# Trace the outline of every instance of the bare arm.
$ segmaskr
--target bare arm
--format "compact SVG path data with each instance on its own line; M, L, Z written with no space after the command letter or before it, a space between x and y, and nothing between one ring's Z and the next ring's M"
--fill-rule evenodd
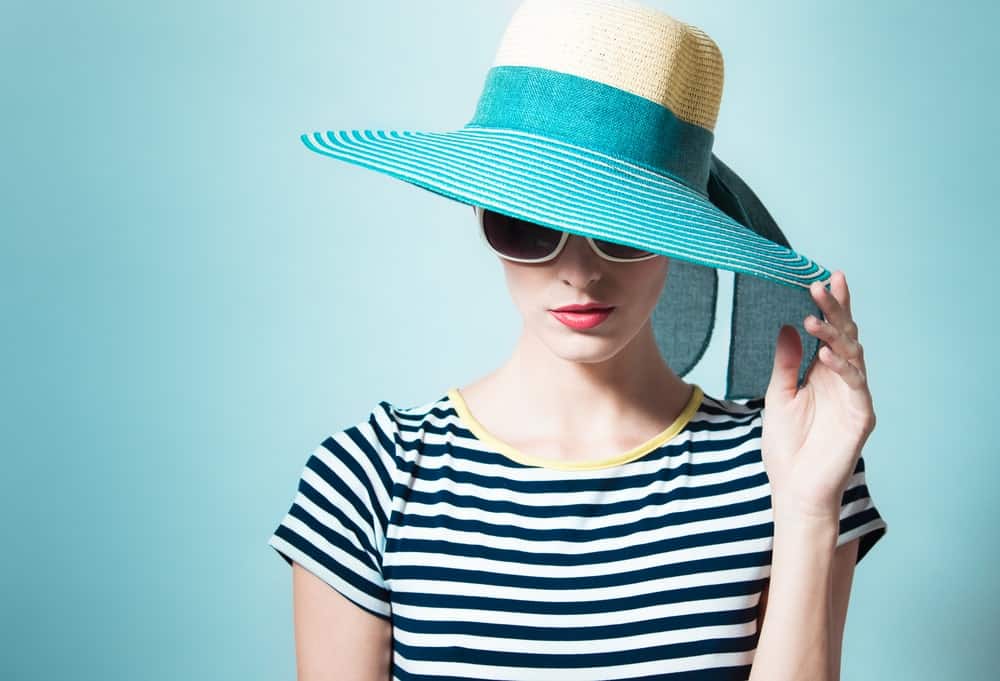
M298 681L333 681L337 679L350 679L360 681L387 681L391 675L392 651L392 630L390 622L366 611L295 562L293 566L293 599Z
M859 549L860 539L856 538L837 548L835 553L833 569L831 637L831 672L833 681L840 681L842 645L854 573Z
M831 637L831 677L833 681L840 681L843 636L844 634L860 540L856 538L838 547L835 552L833 567ZM757 624L759 632L766 613L769 584L765 584L761 596Z
M750 681L834 681L831 638L833 614L833 569L839 522L836 510L823 518L790 513L777 508L774 512L774 535L771 572L766 615L763 621L757 648L751 670Z

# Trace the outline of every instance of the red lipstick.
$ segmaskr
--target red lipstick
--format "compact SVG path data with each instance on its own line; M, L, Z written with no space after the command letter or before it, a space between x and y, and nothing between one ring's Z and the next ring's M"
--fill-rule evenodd
M593 303L573 304L550 310L551 314L562 323L574 329L587 329L595 327L607 319L614 310L614 306L607 306Z

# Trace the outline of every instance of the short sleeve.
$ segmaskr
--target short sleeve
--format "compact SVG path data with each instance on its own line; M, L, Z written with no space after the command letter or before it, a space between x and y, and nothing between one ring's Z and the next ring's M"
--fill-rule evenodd
M856 538L860 539L856 565L887 532L887 523L876 507L867 487L864 456L860 456L854 471L848 482L842 497L841 505L837 546L841 546Z
M382 563L387 528L391 510L395 468L395 442L389 403L380 402L364 421L328 436L309 456L302 470L291 506L268 540L268 545L274 548L290 567L295 561L365 610L384 619L392 618L389 591L383 576Z

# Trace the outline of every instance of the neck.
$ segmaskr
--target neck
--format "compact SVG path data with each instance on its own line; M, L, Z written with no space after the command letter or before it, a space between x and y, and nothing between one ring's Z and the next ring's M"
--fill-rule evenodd
M578 361L557 356L534 335L522 334L511 358L491 376L492 390L502 403L516 405L519 412L537 415L536 422L548 424L546 430L556 429L561 432L584 432L603 429L607 423L662 419L680 411L690 397L691 385L680 379L663 359L658 349L649 320L626 346L610 357L589 361Z

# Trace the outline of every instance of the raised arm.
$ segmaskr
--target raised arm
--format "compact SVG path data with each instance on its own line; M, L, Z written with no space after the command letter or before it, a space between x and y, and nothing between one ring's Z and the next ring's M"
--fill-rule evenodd
M828 518L793 515L775 510L772 563L765 615L762 624L749 681L778 681L782 680L835 681L833 674L831 640L833 569L838 531L838 518L834 513Z
M836 548L834 559L832 581L832 611L830 629L830 664L832 681L840 681L843 636L845 631L855 568L858 560L860 539L856 538ZM762 623L766 616L769 584L762 589L757 625L758 632L762 630Z
M839 674L839 646L831 639L842 634L842 628L834 622L834 581L839 529L839 514L845 488L859 464L862 449L876 422L862 346L858 339L858 327L851 314L850 295L843 271L831 275L831 291L817 281L810 289L825 316L823 321L810 314L804 321L806 329L823 341L800 389L797 378L803 350L794 326L780 327L771 380L764 400L761 452L771 487L774 533L767 613L762 625L750 677L750 681L834 681ZM847 608L838 587L837 608Z
M296 562L293 566L293 601L298 681L332 681L346 679L361 681L387 681L391 676L392 652L392 629L390 621L371 614L346 598Z

